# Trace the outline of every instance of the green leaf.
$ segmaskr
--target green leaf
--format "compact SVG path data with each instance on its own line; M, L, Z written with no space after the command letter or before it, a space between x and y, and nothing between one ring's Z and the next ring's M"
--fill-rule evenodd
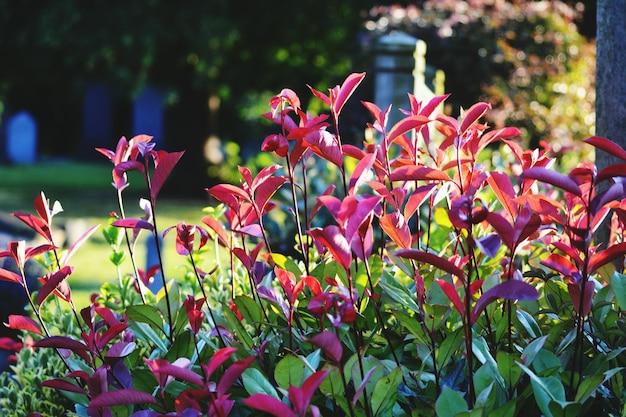
M304 379L306 365L302 358L292 354L288 354L277 363L275 368L274 375L276 382L280 388L286 389L293 385L294 386L300 387Z
M515 386L521 375L522 371L516 363L519 358L515 355L507 352L499 351L496 355L496 360L498 369L500 373L509 387Z
M168 348L165 340L160 336L155 331L151 326L145 323L139 322L135 322L132 327L135 333L137 339L149 341L153 343L159 349L164 353L167 352Z
M390 415L398 393L398 388L402 380L402 372L399 366L387 375L377 381L375 386L371 395L371 406L375 416L385 416Z
M258 303L250 297L241 295L234 298L234 304L238 307L239 311L247 322L252 325L262 322L262 311Z
M129 319L139 323L145 323L155 330L159 331L165 334L164 327L164 321L162 316L159 310L155 307L146 303L141 305L132 305L127 308L126 313Z
M527 367L517 361L518 366L530 377L533 391L538 406L545 416L546 417L555 417L550 408L550 402L565 402L565 390L560 379L554 376L540 378Z
M252 339L241 322L239 320L232 310L226 305L224 303L222 311L230 330L235 333L239 340L244 346L247 350L251 350L254 345Z
M410 293L406 287L401 285L394 277L387 273L385 273L380 281L380 285L389 297L403 306L412 310L417 313L420 313L420 309L414 299L414 295Z
M463 328L458 328L458 329L447 335L445 339L444 339L436 353L436 357L438 368L442 369L443 367L453 355L458 348L461 344L463 340Z
M280 400L279 396L271 382L267 378L262 372L255 368L247 368L242 375L243 384L245 389L250 395L257 394L266 394Z
M184 357L187 358L191 357L194 351L194 347L193 336L188 330L179 334L176 338L174 342L171 346L165 357L165 358L171 362L175 361L176 359Z
M337 366L327 364L323 368L323 370L328 370L329 372L326 377L322 382L319 387L321 392L326 395L333 394L331 395L340 397L344 395L345 391L342 379L341 372Z
M578 389L575 397L575 401L582 403L586 401L596 390L603 382L605 378L603 374L586 377L583 379Z
M626 275L618 273L616 273L611 276L610 285L615 295L615 298L621 310L626 310Z
M526 346L523 352L522 356L522 360L526 365L530 366L538 353L543 347L547 339L547 336L543 336L534 340Z
M436 401L435 406L436 415L439 417L454 417L461 413L465 413L469 412L468 406L462 394L447 386L445 386Z
M542 336L542 332L540 327L532 315L521 309L517 309L516 314L517 318L524 328L528 333L530 337L534 339Z
M415 316L410 316L404 312L397 310L392 310L392 316L396 318L421 344L426 345L430 345L430 340L419 321ZM448 310L450 309L446 307Z
M493 371L494 379L503 389L507 387L504 379L502 375L500 374L497 362L490 353L489 348L484 338L480 337L475 337L472 342L473 350L474 354L479 361L484 364L488 364Z

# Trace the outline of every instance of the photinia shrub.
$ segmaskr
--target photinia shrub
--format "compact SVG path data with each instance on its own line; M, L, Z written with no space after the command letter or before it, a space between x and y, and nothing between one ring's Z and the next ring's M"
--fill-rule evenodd
M156 220L157 194L184 153L157 151L148 135L120 139L116 151L98 149L113 162L112 176L119 208L102 232L113 250L110 260L117 269L129 258L132 272L105 287L82 312L74 308L69 281L73 273L70 257L97 228L91 228L65 251L54 242L51 220L61 205L50 205L43 192L35 201L35 214L14 214L42 237L44 243L30 248L25 242L11 242L1 256L14 258L20 273L0 270L0 279L21 284L29 298L33 317L11 316L7 326L27 332L37 340L28 349L53 349L67 373L45 380L41 385L64 392L75 403L74 416L241 416L262 414L278 416L526 416L621 415L624 404L624 360L626 291L624 224L626 218L625 151L606 138L587 138L588 145L613 153L624 161L599 172L588 162L565 174L554 171L550 150L523 150L517 141L521 131L510 127L494 130L482 122L491 106L478 102L455 119L437 112L447 95L423 101L409 93L410 109L402 109L405 117L393 126L386 124L390 110L363 101L371 116L369 139L358 145L341 142L341 110L366 75L350 74L342 85L324 92L309 88L329 109L329 115L312 115L301 108L301 99L287 88L271 99L267 117L278 129L263 141L262 150L273 155L274 162L256 172L239 166L240 184L218 184L206 190L216 202L196 224L177 223L162 230ZM140 233L148 233L161 253L161 238L173 240L177 253L188 260L188 272L179 277L166 277L161 264L142 272L136 266L134 247ZM142 173L149 198L141 201L143 218L126 218L123 199L129 170ZM23 264L30 258L42 259L48 270L36 295L24 283ZM52 295L69 305L71 323L51 331L46 307ZM284 253L274 247L276 229L294 230L294 251ZM612 231L611 242L597 242L596 231L609 221ZM160 269L162 289L154 294L147 286Z

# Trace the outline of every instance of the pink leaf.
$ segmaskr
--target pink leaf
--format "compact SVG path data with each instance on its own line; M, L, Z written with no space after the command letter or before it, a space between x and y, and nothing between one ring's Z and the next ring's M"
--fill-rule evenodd
M381 200L381 197L377 196L372 196L359 200L353 197L347 197L342 204L340 212L338 214L338 219L340 224L345 224L345 237L348 242L352 241L353 237L358 233L360 227L366 223L371 223L373 215ZM346 204L349 200L351 204Z
M407 165L395 169L389 176L389 181L432 181L430 180L439 181L447 181L451 178L443 171L424 166L419 166Z
M8 324L6 324L8 328L16 330L22 330L42 335L42 332L39 325L36 321L29 317L20 315L8 315Z
M304 140L315 154L341 168L343 165L343 157L341 149L335 137L329 132L325 130L318 130L307 135Z
M333 106L332 110L337 118L346 102L353 93L364 78L367 73L362 73L353 73L348 76L340 88L338 93L332 105Z
M483 293L482 295L475 305L471 315L471 323L473 324L488 304L499 298L510 300L535 300L539 298L539 294L533 286L523 281L515 280L511 279L500 283Z
M170 376L176 379L189 382L198 386L202 386L203 382L202 378L197 374L191 370L185 367L178 366L175 363L171 364L166 364L159 366L156 372L162 375Z
M338 226L331 225L326 227L323 229L314 229L310 231L311 236L328 250L329 250L334 259L347 271L349 271L352 259L350 246L348 242L341 232Z
M100 225L94 225L82 234L71 246L63 256L61 260L61 265L67 265L70 259L74 254L91 235L98 229Z
M597 148L611 155L613 155L625 161L626 161L626 151L621 147L614 142L608 139L596 136L594 136L584 140L584 142L588 143Z
M243 403L248 406L257 410L263 411L276 417L298 417L287 405L272 396L265 394L253 394L253 395L243 400Z
M326 330L310 339L307 341L321 348L327 357L335 363L341 363L342 354L343 350L342 349L341 343L337 336L332 331Z
M423 115L412 115L414 116L409 116L401 120L394 125L388 133L387 140L391 143L398 137L410 131L421 127L431 121Z
M402 249L394 253L398 256L404 258L412 259L416 261L426 263L458 277L464 280L465 276L464 272L458 267L451 262L435 254L413 249Z
M262 215L265 211L266 205L271 198L278 190L287 180L287 178L282 176L277 177L270 177L264 180L262 183L258 184L255 190L255 204Z
M366 181L376 157L376 154L366 154L357 165L354 171L351 176L349 183L349 194L353 194L356 189Z
M160 190L173 169L183 155L184 151L170 153L162 152L158 152L158 163L156 166L152 177L150 193L153 201L155 200Z
M237 361L228 367L220 379L217 386L217 393L218 397L222 397L226 392L241 375L250 365L254 361L256 357L252 356L245 359Z
M90 401L89 406L95 408L108 407L120 405L141 404L156 404L155 398L151 395L142 391L134 389L118 389L120 390L109 391L99 394Z
M438 285L439 285L453 305L457 310L462 317L466 316L465 315L463 304L456 289L454 285L447 281L441 279L437 279L436 281Z
M145 229L151 231L155 230L154 229L153 225L149 222L145 220L139 219L125 218L127 219L120 219L113 222L111 226L133 229Z
M574 180L567 176L557 172L541 167L533 167L524 171L521 175L524 179L535 179L552 185L560 189L580 197L582 195L579 186Z

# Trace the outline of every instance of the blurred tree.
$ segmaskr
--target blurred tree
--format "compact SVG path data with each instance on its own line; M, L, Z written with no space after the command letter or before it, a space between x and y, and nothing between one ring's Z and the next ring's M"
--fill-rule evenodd
M42 138L56 151L65 152L71 150L71 138L80 134L80 120L68 121L68 103L78 113L84 84L92 80L109 82L119 98L126 99L139 92L146 82L166 90L169 105L203 99L205 112L208 95L216 95L224 110L220 126L223 136L230 138L247 134L238 130L240 114L235 109L266 91L273 93L287 85L304 86L305 82L317 85L342 78L350 69L357 33L370 1L350 0L341 2L305 0L268 7L268 3L246 0L190 0L183 2L160 0L136 0L132 2L93 0L86 2L75 0L56 0L52 2L0 0L0 53L3 63L0 67L0 99L13 108L30 108L40 120L50 119L54 128L42 126L42 135L47 133L51 138Z
M406 31L428 43L427 62L444 70L446 74L446 90L452 93L450 100L455 113L460 106L466 108L479 99L492 103L491 123L496 126L510 125L522 128L533 147L544 139L559 151L592 134L594 122L594 45L579 34L576 24L581 19L582 3L575 3L573 7L561 1L542 1L520 0L513 2L493 0L426 0L418 6L373 8L368 26L373 34L398 29Z

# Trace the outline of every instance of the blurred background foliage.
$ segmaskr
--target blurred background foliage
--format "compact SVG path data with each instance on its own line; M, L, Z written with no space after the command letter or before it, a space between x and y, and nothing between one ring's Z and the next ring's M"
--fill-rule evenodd
M77 157L82 131L82 99L88 83L105 82L114 90L113 129L117 136L130 135L130 102L149 83L165 92L166 119L164 148L188 150L185 178L178 181L177 192L202 192L208 181L207 171L218 177L226 177L234 165L257 153L267 127L259 122L259 115L267 109L267 98L288 86L306 98L306 84L323 89L342 81L350 71L371 72L357 99L372 100L373 45L378 36L399 29L427 41L427 63L446 72L446 91L452 93L447 111L453 114L481 99L493 103L490 123L498 127L506 124L524 128L529 146L538 146L543 139L557 150L565 150L594 131L594 0L579 2L515 0L441 0L402 2L363 0L305 0L272 4L248 0L191 0L176 2L162 0L110 1L56 0L52 2L0 0L0 102L5 114L25 109L32 113L39 123L39 154ZM218 138L225 162L211 165L201 157L208 137ZM355 141L367 117L356 102L346 118L356 125ZM119 139L113 136L111 146Z

